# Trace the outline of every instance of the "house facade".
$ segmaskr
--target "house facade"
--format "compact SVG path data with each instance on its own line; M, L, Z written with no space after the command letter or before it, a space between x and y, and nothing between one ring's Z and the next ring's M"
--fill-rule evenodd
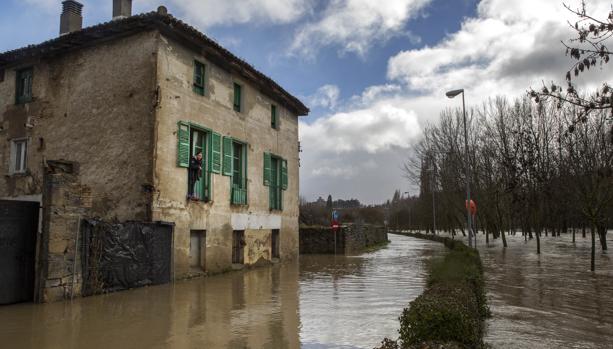
M308 108L270 79L193 28L168 14L163 6L151 13L131 16L131 1L114 1L114 20L84 29L80 28L82 4L64 0L60 37L44 43L0 54L0 174L0 199L43 202L43 177L49 160L67 160L78 164L80 182L91 190L91 207L86 215L109 221L161 221L174 223L173 260L174 277L180 278L205 272L216 273L238 267L294 258L298 253L298 192L299 166L298 117L308 113ZM38 258L44 258L40 251L59 253L69 250L75 241L53 236L37 242ZM188 170L190 158L198 152L203 154L201 177L194 185L194 196L188 199ZM45 221L39 224L40 235L44 235Z

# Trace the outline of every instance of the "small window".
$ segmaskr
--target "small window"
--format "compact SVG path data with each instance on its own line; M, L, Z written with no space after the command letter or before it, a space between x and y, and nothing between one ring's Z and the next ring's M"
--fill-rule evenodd
M33 69L30 67L22 70L18 70L16 76L16 103L21 104L29 102L32 100L32 89Z
M277 110L276 105L271 105L271 126L273 129L277 129L278 125L277 114Z
M194 74L193 91L196 93L200 95L204 95L205 93L205 65L202 63L198 61L194 61Z
M238 112L241 112L242 108L242 86L236 83L234 83L234 96L233 109Z
M20 139L18 140L12 140L11 144L10 163L9 170L11 174L21 173L25 173L27 168L27 139Z

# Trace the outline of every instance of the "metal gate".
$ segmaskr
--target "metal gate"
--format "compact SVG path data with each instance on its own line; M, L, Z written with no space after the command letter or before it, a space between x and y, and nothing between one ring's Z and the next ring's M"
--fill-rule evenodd
M12 201L0 200L0 304L10 304L14 303L32 301L34 296L35 261L36 239L39 217L39 202Z

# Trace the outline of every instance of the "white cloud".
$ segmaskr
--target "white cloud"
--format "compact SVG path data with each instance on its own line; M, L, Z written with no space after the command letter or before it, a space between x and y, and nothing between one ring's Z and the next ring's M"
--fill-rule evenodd
M188 22L196 24L203 27L218 26L247 23L262 22L276 24L292 23L312 11L313 5L313 0L207 0L203 1L199 0L171 0L175 7L182 11L183 15L187 17Z
M436 122L442 109L462 106L460 100L448 100L444 95L445 91L455 88L465 88L467 107L476 106L488 98L503 95L513 98L524 96L531 86L537 88L551 81L563 83L565 74L573 62L564 55L565 50L560 41L568 39L574 34L567 21L574 23L575 18L558 1L506 0L481 0L476 17L466 19L458 32L452 33L434 45L400 52L388 61L387 84L368 87L342 109L308 124L301 123L301 141L303 145L303 168L312 170L302 177L302 189L306 198L331 193L336 197L354 197L357 190L360 194L359 200L370 202L382 202L393 193L393 189L410 187L399 168L425 125ZM600 82L613 80L613 68L605 65L587 72L577 81L588 89ZM606 0L588 2L588 12L598 14L608 13L610 2ZM340 36L327 37L315 30L312 38L324 37L324 42L341 42ZM361 168L360 164L373 160L377 165L375 169ZM321 175L327 171L330 175L323 184ZM579 1L571 0L570 5L576 7L580 5ZM356 36L345 36L348 41Z
M385 103L379 103L367 109L360 109L342 113L338 113L325 118L321 118L310 124L302 123L299 128L302 141L312 150L339 153L354 151L364 151L372 154L395 147L406 148L411 140L420 134L420 127L414 112Z
M319 107L330 109L335 109L340 95L340 89L336 85L332 85L328 84L321 87L311 96L305 98L310 108L314 108Z
M357 105L366 106L370 105L374 102L386 96L397 94L402 91L402 87L400 85L392 84L387 84L383 85L376 85L368 87L358 96L354 96L351 98L353 103L356 103Z
M409 89L423 93L440 95L447 89L462 87L479 100L498 94L518 95L524 93L531 85L538 87L543 80L548 82L553 79L561 82L571 62L564 54L564 47L559 43L573 35L566 21L573 20L573 16L556 1L544 1L536 2L528 0L507 1L503 0L483 0L478 7L479 17L464 21L460 31L450 35L435 46L401 52L390 59L388 67L388 78L406 84ZM601 9L606 9L605 2L594 2L592 12L603 13ZM589 81L595 78L602 78L601 74L585 74L584 80Z
M331 0L320 20L307 23L299 28L290 49L291 53L312 58L320 48L327 46L338 46L341 53L352 52L364 57L370 47L378 43L384 42L392 37L406 35L411 42L419 42L419 38L404 29L408 21L414 16L432 0L405 0L383 1L361 0Z

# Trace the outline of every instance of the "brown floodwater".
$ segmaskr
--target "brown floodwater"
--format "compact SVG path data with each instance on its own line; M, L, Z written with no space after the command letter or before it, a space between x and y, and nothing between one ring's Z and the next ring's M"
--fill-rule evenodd
M602 253L597 240L596 261L596 273L589 271L591 242L589 232L584 240L579 233L573 245L571 235L556 237L541 237L541 255L536 255L536 240L525 242L521 234L508 237L508 249L502 249L502 240L491 241L486 247L484 235L479 235L478 244L485 269L486 284L492 317L487 321L487 331L485 341L495 348L613 348L613 264L611 251ZM608 246L613 249L613 232L609 232Z
M444 254L444 248L441 244L390 234L391 245L379 251L351 257L319 255L301 256L299 262L283 264L140 289L52 304L23 304L0 307L0 348L109 348L113 349L128 348L325 348L373 348L385 337L397 338L398 317L406 305L422 292L426 275L425 262L433 256Z

